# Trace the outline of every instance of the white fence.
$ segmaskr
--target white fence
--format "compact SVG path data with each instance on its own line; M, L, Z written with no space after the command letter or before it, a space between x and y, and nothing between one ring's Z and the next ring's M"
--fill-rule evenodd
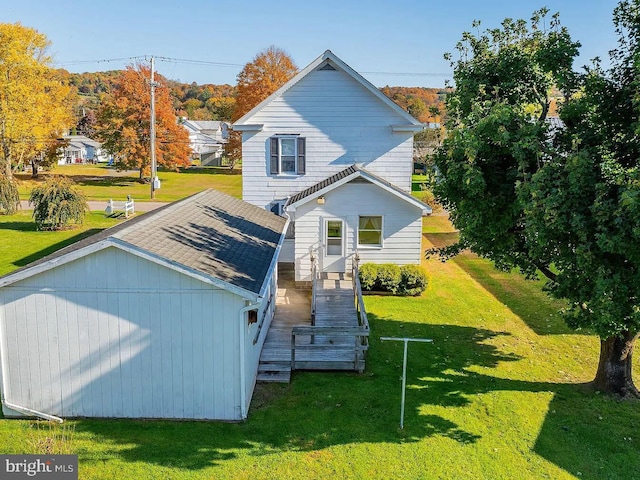
M134 200L128 196L126 201L114 201L111 199L108 200L107 205L105 212L108 215L112 215L119 211L123 211L126 219L131 213L132 215L135 213Z

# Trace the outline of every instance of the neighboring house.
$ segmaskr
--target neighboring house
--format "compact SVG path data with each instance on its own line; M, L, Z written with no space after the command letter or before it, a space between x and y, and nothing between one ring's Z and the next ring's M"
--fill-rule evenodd
M421 258L421 217L432 210L411 196L411 176L413 169L413 134L424 129L424 125L407 113L330 51L326 51L277 91L233 124L232 129L242 132L243 170L243 200L291 218L292 224L280 258L281 262L294 262L296 281L311 281L311 258L317 254L320 270L327 272L349 272L356 252L362 262L419 263Z
M108 161L107 155L102 151L100 143L88 137L81 135L66 135L61 138L67 142L62 152L58 161L59 165L71 164L104 162Z
M221 162L224 149L224 145L228 139L228 130L229 124L221 121L199 121L183 119L182 124L187 130L189 134L189 140L192 151L192 158L196 159L201 161L201 165L210 166L221 166Z
M283 241L287 220L215 190L209 190L94 235L14 272L0 278L0 352L2 409L5 416L167 418L240 420L246 417L256 378L259 356L274 311L278 254Z

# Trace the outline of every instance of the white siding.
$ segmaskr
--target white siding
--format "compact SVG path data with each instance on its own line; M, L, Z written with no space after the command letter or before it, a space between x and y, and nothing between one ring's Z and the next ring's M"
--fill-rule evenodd
M375 185L362 183L348 183L326 194L324 206L311 201L299 207L295 213L296 230L295 247L296 264L295 269L297 281L310 281L310 251L320 249L323 217L340 218L345 221L345 252L347 256L346 270L351 271L353 254L358 250L361 263L371 262L376 263L419 264L421 257L422 218L420 209ZM383 248L358 248L357 241L359 215L379 215L383 217Z
M109 248L0 289L0 327L4 327L5 341L0 347L7 377L6 399L12 403L59 416L223 419L236 420L241 418L240 340L239 311L246 304L242 298L115 248ZM255 378L255 371L249 368L246 373Z
M278 258L279 263L293 263L295 258L295 243L294 239L285 239L282 246L280 254Z
M251 118L249 123L264 124L263 132L243 132L243 199L257 206L266 207L271 201L285 198L315 184L353 164L357 164L409 192L411 184L413 137L411 133L392 133L391 124L403 124L407 121L373 95L347 74L339 71L313 71ZM298 134L306 139L306 174L294 176L274 176L268 174L269 138L275 134Z

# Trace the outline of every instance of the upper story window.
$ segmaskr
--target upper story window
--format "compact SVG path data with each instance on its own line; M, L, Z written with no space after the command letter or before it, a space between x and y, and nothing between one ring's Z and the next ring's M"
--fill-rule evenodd
M270 174L275 175L281 174L298 175L306 173L306 139L298 136L288 136L283 135L270 138Z

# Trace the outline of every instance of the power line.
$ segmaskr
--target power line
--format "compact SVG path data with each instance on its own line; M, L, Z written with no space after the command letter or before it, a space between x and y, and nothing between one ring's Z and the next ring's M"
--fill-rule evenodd
M415 72L360 72L361 74L372 75L378 75L401 76L421 76L442 77L451 77L453 73L437 73Z
M60 66L78 65L87 64L105 63L114 62L131 61L135 60L146 59L148 56L134 56L130 57L126 57L106 59L90 60L73 60L61 62L55 62Z
M203 60L176 58L163 56L153 56L157 60L169 63L176 63L217 67L234 68L239 68L244 67L244 64L229 63ZM74 60L57 63L58 65L63 66L103 63L142 60L148 61L152 56L150 55L144 55L142 56L137 56L107 59L89 60ZM396 72L374 71L363 71L362 74L371 75L406 76L431 77L451 77L453 73L435 72Z
M159 57L155 57L157 60L174 63L180 63L198 65L216 66L225 67L244 67L244 65L242 64L229 63L208 61L200 60L186 59L182 59L167 57L157 56Z
M177 63L223 67L242 67L245 65L239 64L199 60L174 58L170 57L145 55L136 56L106 59L86 60L71 60L56 63L61 66L90 64L127 61L142 60L148 61L152 57L158 60L170 63Z

